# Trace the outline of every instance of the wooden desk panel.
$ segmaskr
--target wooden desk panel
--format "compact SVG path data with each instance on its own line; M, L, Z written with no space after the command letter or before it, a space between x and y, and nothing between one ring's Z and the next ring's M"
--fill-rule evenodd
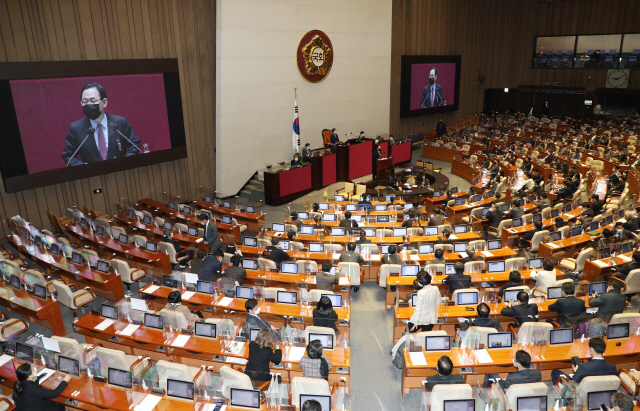
M59 303L49 298L43 300L32 295L23 289L19 290L15 289L5 282L0 275L0 304L6 307L9 312L15 312L27 318L29 322L36 323L52 330L53 334L59 336L65 336L66 332L60 309Z
M230 215L235 218L239 224L246 224L248 231L257 232L260 230L260 226L265 224L265 219L264 214L248 213L240 210L228 209L212 203L208 203L203 200L197 200L193 202L200 208L208 210L217 215L223 216L224 215Z

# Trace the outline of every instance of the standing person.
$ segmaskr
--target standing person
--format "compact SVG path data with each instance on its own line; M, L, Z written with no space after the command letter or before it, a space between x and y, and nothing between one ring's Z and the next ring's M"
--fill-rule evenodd
M432 67L429 72L429 84L426 86L424 88L421 99L421 108L428 108L442 106L446 105L443 94L442 86L436 82L437 80L437 67Z
M262 382L269 381L271 377L270 370L270 362L279 365L282 359L282 350L277 348L279 344L273 338L272 332L269 329L263 328L258 333L255 340L249 343L249 354L245 372L252 380Z
M438 123L437 124L436 129L436 133L440 138L444 135L446 134L446 124L444 123L442 118L440 118Z
M210 222L208 213L202 213L200 214L199 218L202 222L204 227L204 244L209 246L209 252L212 253L218 249L222 246L221 242L215 222Z
M378 145L376 150L373 154L372 174L373 180L376 180L377 162L377 160L382 159L383 157L381 149L381 146Z
M58 397L66 388L71 378L68 374L53 391L41 386L37 381L37 370L28 363L24 363L16 369L17 380L13 385L13 398L16 406L15 411L64 411L65 407L63 403L58 403L48 400Z
M417 292L417 304L408 324L410 332L414 332L420 329L423 331L431 331L435 323L436 325L438 318L438 306L441 302L441 298L439 290L436 286L431 286L431 275L426 272L423 276L417 279L423 287Z

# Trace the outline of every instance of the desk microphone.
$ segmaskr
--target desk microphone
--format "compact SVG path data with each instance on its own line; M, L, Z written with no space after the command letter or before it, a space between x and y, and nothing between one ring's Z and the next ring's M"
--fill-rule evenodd
M128 141L140 151L140 153L142 153L141 149L128 138L122 133L118 130L118 127L116 123L112 122L108 125L110 126L112 130L116 131L123 137Z
M95 128L91 127L88 129L88 133L87 135L80 145L69 159L66 166L68 167L71 160L72 159L74 158L77 153L89 136L95 132Z

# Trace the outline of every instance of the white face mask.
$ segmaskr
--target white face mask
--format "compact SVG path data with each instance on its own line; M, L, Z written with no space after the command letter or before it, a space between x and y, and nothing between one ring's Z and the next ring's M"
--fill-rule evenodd
M261 307L257 307L255 310L254 314L257 315L259 315L261 309L259 308Z

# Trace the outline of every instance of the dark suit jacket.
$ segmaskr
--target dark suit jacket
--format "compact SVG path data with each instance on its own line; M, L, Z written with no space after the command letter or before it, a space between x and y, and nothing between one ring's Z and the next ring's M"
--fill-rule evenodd
M421 108L428 108L442 106L444 105L444 99L441 85L435 82L435 93L433 105L431 103L431 85L428 85L424 88L421 99Z
M430 227L432 227L442 225L445 223L445 217L437 215L436 215L430 219L428 225Z
M382 256L381 260L382 264L393 264L404 265L405 263L402 259L401 257L396 254L389 254Z
M462 274L452 274L445 277L444 284L449 285L451 294L458 289L469 288L471 284L471 276Z
M475 318L471 320L471 325L473 326L484 327L494 328L498 331L503 331L503 330L499 322L496 318Z
M334 285L339 283L339 275L334 275L320 271L316 273L316 289L330 291L334 291Z
M501 310L501 315L510 317L514 317L516 325L519 327L522 323L527 322L538 322L538 318L536 317L538 314L538 305L530 303L526 305L515 305L511 308L506 307Z
M625 280L628 275L632 270L639 269L640 267L640 263L634 262L632 262L620 268L618 274L615 275L615 277Z
M373 154L373 159L374 163L379 159L383 158L381 151L376 150Z
M636 231L640 229L639 220L638 218L634 218L627 220L627 222L622 226L627 230L632 231Z
M227 277L233 279L233 280L238 282L239 285L243 285L243 281L247 276L246 270L242 267L236 266L229 266L224 270L223 277Z
M573 379L576 383L580 383L583 378L590 376L600 376L617 375L617 365L609 363L603 359L593 359L579 365L574 375Z
M204 233L204 239L208 244L211 252L212 252L218 249L222 246L218 232L215 222L209 220L205 228Z
M507 218L509 219L520 218L524 215L524 211L523 208L519 207L513 207L507 214Z
M360 253L353 252L349 251L342 251L339 260L341 262L356 262L359 264L363 264L364 260Z
M288 261L290 257L285 251L281 250L275 246L272 245L265 248L264 257L269 259L273 261L279 265L282 261Z
M278 349L274 350L268 347L261 348L255 341L249 342L249 352L248 361L246 366L245 373L255 380L260 381L268 381L270 378L270 363L272 362L277 365L279 364L282 359L282 350Z
M65 164L69 163L69 166L73 166L96 162L103 161L94 137L95 133L91 133L83 144L82 143L88 133L88 129L91 128L91 123L88 117L83 118L70 124L62 153L62 158ZM108 144L107 159L121 158L127 156L137 155L140 151L116 131L109 127L108 134ZM126 118L111 114L105 113L108 123L116 123L117 129L136 145L141 148L141 143ZM71 157L81 144L83 145L78 151L74 158Z
M436 134L439 136L446 134L446 126L444 122L438 122L437 126L436 127Z
M346 219L341 220L339 224L339 227L350 228L356 228L358 227L358 223L355 221L351 219L348 219L344 218Z
M221 277L222 263L215 257L211 256L207 256L203 260L198 272L198 279L201 281L205 281L209 282L214 281Z
M584 313L587 308L583 299L579 299L571 295L563 299L559 299L548 307L549 311L557 311L557 319L560 324L565 325L571 324L571 319L576 316Z
M312 155L311 149L303 148L302 153L302 157L311 157Z
M16 402L16 410L43 411L65 411L65 405L48 400L58 397L64 390L67 387L68 383L63 381L53 390L48 389L43 387L35 381L25 381L22 393Z
M602 317L604 321L608 322L614 314L623 312L627 300L626 297L619 292L611 291L600 295L596 298L589 298L589 305L593 307L597 306L599 307L598 314Z
M502 211L501 213L498 209L490 211L486 214L485 218L489 220L489 226L492 227L497 228L502 220L503 220Z
M531 370L527 369L512 373L507 376L506 380L500 380L500 384L505 390L513 384L533 383L542 381L542 376L540 370Z
M315 326L326 327L334 329L338 333L336 322L338 321L338 316L334 309L327 316L323 316L318 313L318 309L314 307L313 314L313 325Z
M251 329L267 329L271 330L272 329L269 323L265 320L258 316L248 313L247 312L245 321L246 325L245 327L247 332ZM280 341L280 335L276 332L272 332L273 336L276 340ZM248 339L250 335L247 334L246 336Z
M337 133L332 133L330 139L331 144L335 144L339 142L339 137Z
M428 376L426 380L425 388L427 391L431 391L435 385L442 384L465 384L464 376L460 374L451 374L447 376L439 375L441 374L437 374L432 376Z
M176 253L177 254L181 253L183 250L177 241L170 237L164 237L164 241L173 245L173 247Z
M294 159L291 160L291 161L291 166L302 166L302 160L301 162L299 158L297 161Z
M361 244L372 243L371 240L370 240L366 238L363 240L359 238L359 239L355 241L355 244Z

